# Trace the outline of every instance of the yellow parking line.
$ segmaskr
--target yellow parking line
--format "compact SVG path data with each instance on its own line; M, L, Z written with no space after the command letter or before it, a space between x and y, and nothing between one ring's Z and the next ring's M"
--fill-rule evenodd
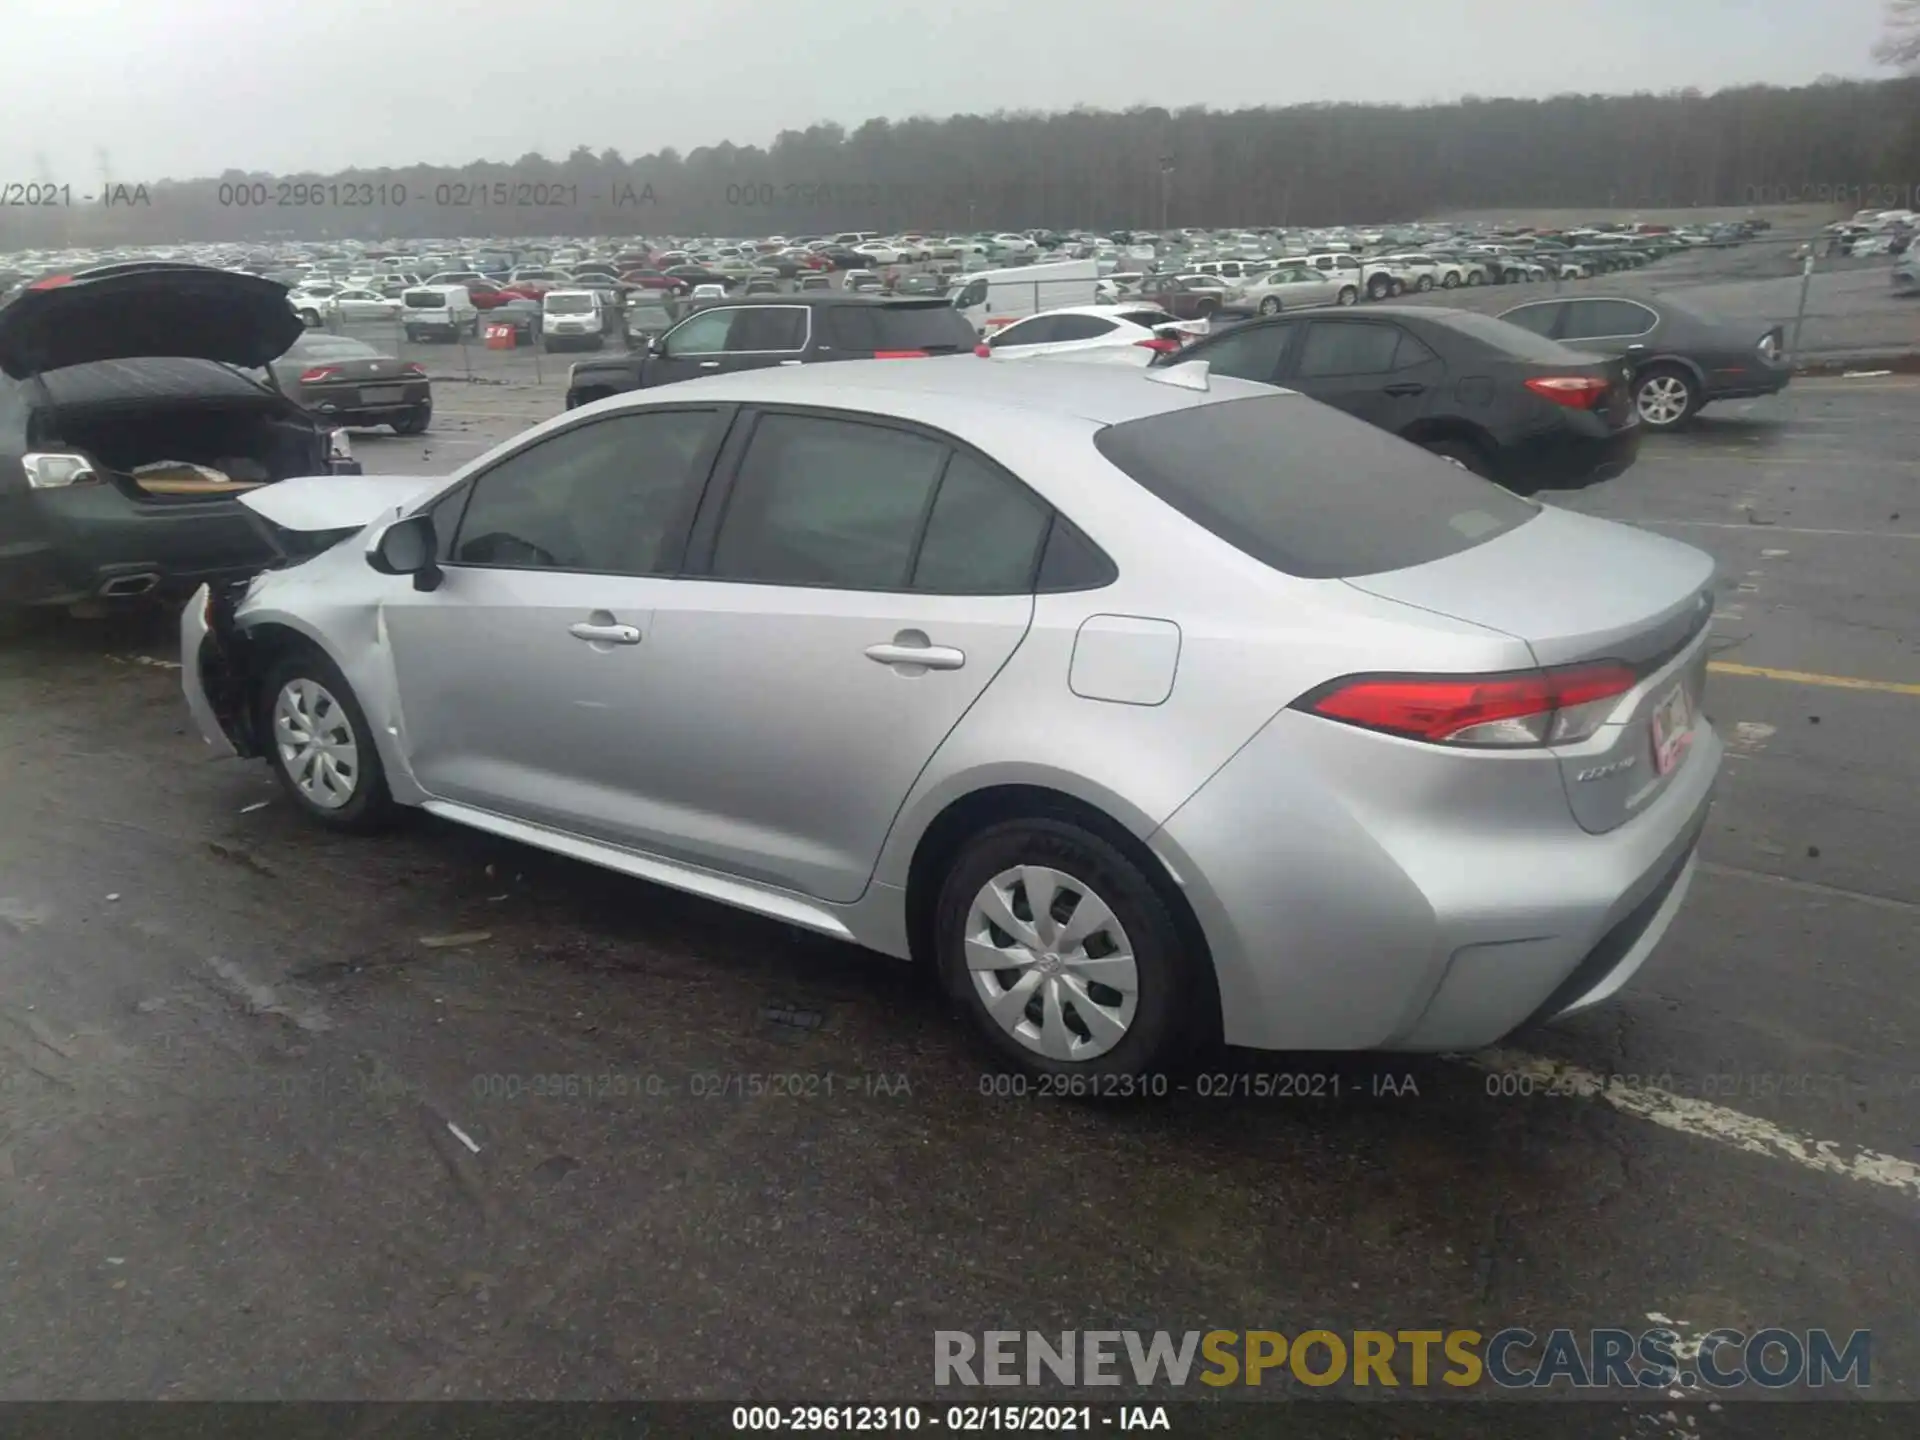
M1708 669L1716 673L1762 678L1784 682L1827 687L1920 696L1920 684L1867 679L1746 665L1729 662L1710 662Z

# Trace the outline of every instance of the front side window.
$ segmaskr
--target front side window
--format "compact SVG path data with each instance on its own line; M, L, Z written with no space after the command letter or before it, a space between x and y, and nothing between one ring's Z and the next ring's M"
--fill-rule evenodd
M721 354L725 351L736 311L730 308L724 309L715 308L699 312L668 333L665 340L665 353L671 357Z
M1111 321L1097 316L1079 315L1061 315L1056 317L1052 342L1057 343L1094 339L1111 333L1115 327Z
M718 424L717 410L639 411L569 428L512 455L477 477L450 556L452 564L502 568L525 568L623 575L655 575L697 486L705 480L705 462Z

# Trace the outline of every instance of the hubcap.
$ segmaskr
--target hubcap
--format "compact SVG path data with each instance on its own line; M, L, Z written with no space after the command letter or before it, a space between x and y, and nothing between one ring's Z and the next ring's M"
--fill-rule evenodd
M1658 426L1673 424L1684 416L1688 407L1688 394L1685 382L1673 375L1657 375L1644 380L1638 392L1637 405L1643 421Z
M360 774L357 743L345 710L323 685L307 678L289 680L276 697L273 715L274 738L283 767L301 794L323 809L338 809L353 799Z
M1108 1052L1127 1035L1138 1006L1138 973L1131 944L1117 917L1089 887L1061 870L1022 865L994 876L976 895L966 921L965 956L972 983L992 1020L1028 1050L1056 1061L1088 1061Z

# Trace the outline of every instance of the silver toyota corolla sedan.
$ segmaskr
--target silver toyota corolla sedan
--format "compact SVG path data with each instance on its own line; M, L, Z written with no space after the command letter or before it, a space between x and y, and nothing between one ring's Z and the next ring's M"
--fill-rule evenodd
M299 808L328 826L370 830L405 806L938 967L952 994L1006 1059L1042 1072L1140 1075L1204 1038L1277 1049L1468 1049L1607 998L1643 963L1683 902L1722 751L1702 711L1713 562L1674 540L1532 503L1306 397L1185 367L1005 366L962 357L758 369L610 399L546 421L449 476L287 480L244 497L286 559L249 583L198 595L182 616L186 699L215 751L266 757Z

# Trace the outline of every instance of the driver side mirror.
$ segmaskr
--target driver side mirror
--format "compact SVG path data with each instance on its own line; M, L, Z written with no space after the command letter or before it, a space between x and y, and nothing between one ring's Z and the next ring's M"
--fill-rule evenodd
M371 543L366 554L368 565L379 573L391 575L412 575L415 590L430 591L438 588L444 577L436 559L438 547L432 515L421 513L395 521L378 534Z

